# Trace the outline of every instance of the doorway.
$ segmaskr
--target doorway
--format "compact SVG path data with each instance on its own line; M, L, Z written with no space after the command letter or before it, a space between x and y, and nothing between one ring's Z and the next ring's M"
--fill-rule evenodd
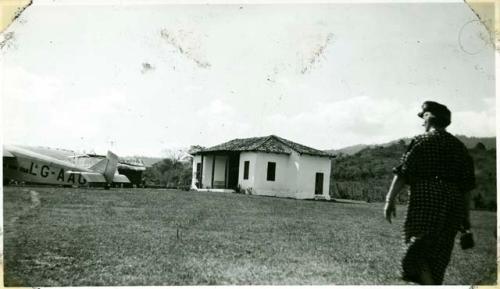
M315 195L322 195L323 193L323 183L324 175L325 174L317 172L319 173L316 173L315 184Z
M239 166L240 156L239 152L237 153L233 153L229 154L228 162L227 183L227 188L230 189L236 189L238 185L239 171Z

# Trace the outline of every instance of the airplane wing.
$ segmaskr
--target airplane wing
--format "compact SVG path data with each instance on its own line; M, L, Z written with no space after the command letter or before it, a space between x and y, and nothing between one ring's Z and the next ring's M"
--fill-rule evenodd
M113 181L115 183L130 183L130 181L125 175L117 174L115 176L114 174Z
M15 156L10 152L4 148L3 151L3 157L11 158L15 158Z
M77 172L69 171L66 173L71 174L78 175L82 175L85 180L89 183L107 183L106 179L103 174L94 172ZM113 183L130 183L129 179L124 175L119 174L115 174L113 179Z
M106 183L106 180L103 175L99 173L89 172L78 172L68 171L67 174L81 175L88 183Z

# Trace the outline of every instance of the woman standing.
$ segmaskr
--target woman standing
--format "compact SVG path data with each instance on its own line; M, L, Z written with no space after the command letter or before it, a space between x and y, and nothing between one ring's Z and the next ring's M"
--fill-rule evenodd
M421 284L442 284L446 268L448 266L457 232L470 229L469 208L470 192L475 186L475 182L473 162L465 146L455 137L446 131L446 127L451 123L451 113L446 106L433 101L426 101L422 106L422 111L417 115L424 120L425 133L414 138L411 142L399 165L394 168L395 175L386 198L386 204L384 210L385 217L389 223L396 212L395 201L397 195L406 184L410 186L408 209L404 226L405 240L407 251L402 261L403 279Z

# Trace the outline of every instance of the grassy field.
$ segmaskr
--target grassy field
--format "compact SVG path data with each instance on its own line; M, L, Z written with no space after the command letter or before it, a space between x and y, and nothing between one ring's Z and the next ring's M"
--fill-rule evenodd
M295 200L232 194L187 192L171 190L126 189L104 190L49 188L25 188L5 187L4 192L4 280L6 286L180 285L189 284L406 284L398 279L400 260L404 252L401 234L405 207L400 207L396 221L391 226L382 218L382 204L356 204ZM491 284L496 282L496 216L493 212L477 212L471 214L477 243L473 250L463 251L456 246L445 280L445 284Z

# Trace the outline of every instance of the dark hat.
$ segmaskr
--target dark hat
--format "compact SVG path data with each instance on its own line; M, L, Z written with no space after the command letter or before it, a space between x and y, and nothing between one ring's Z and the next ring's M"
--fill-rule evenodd
M436 102L432 101L425 101L422 105L422 111L418 113L419 118L423 118L423 114L426 112L431 112L444 126L448 126L451 122L451 112L446 106Z

